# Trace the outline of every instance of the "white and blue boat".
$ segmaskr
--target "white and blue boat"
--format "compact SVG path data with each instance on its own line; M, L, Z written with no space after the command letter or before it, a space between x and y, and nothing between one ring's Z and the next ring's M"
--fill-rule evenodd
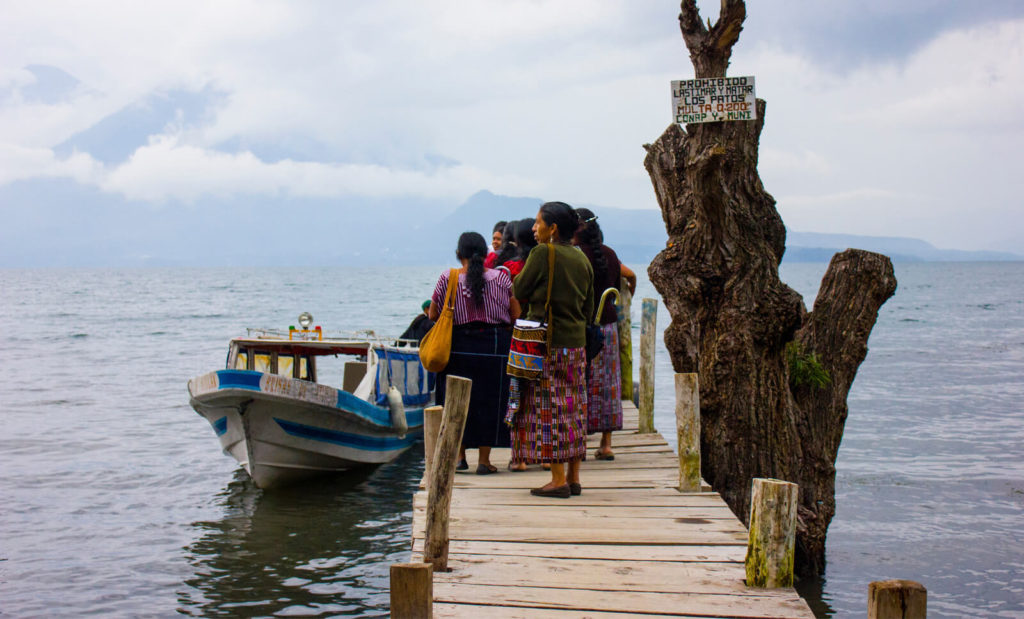
M247 336L231 340L225 369L195 377L188 382L191 406L212 425L224 451L239 461L259 488L278 487L317 475L335 473L386 463L398 457L422 436L423 409L432 403L433 377L421 366L416 346L397 346L393 339L385 342L369 333L325 338L319 328L307 329L312 320L306 313L300 318L301 330L290 328L288 332L249 329ZM340 369L341 389L317 382L323 368L318 367L318 360L346 358Z

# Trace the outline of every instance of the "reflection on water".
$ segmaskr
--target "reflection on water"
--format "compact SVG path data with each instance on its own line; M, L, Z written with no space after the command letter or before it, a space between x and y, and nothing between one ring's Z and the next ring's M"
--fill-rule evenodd
M241 468L236 471L235 477L217 497L225 516L218 521L193 523L195 541L184 549L184 557L194 572L178 593L179 613L195 616L263 616L272 615L387 616L389 565L410 560L411 497L422 473L422 443L417 445L388 465L269 492L257 489Z
M817 619L822 619L829 618L835 616L835 611L829 603L825 594L826 578L809 578L805 577L800 579L795 583L795 587L800 596L806 601Z

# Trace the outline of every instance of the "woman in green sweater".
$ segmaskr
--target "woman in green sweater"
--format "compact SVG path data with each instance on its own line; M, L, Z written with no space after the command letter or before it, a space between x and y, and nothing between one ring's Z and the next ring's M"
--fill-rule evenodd
M584 254L570 243L579 224L578 216L570 206L561 202L549 202L541 205L533 229L539 245L531 251L522 270L513 283L513 294L524 306L523 318L544 322L549 321L545 309L548 284L548 252L550 246L555 253L550 305L551 317L549 325L551 346L546 359L542 376L536 381L520 380L519 410L513 412L513 462L550 463L551 481L543 487L530 490L533 495L564 498L581 493L579 474L580 462L586 455L587 407L585 327L594 307L592 267Z

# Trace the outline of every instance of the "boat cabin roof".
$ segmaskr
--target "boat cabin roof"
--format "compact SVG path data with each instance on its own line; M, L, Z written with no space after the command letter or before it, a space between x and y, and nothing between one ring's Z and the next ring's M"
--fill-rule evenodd
M335 339L313 340L295 340L272 338L260 338L244 337L231 340L232 346L248 349L273 350L283 352L297 353L316 356L341 354L356 355L366 355L372 343L365 340L347 340Z

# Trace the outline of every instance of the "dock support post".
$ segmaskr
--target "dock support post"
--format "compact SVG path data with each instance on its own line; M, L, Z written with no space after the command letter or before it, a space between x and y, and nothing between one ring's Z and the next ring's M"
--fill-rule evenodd
M655 356L656 320L658 302L654 299L644 298L642 302L642 314L640 356L639 404L638 408L639 416L639 433L655 433L653 416L654 404Z
M390 568L390 616L395 618L408 619L431 619L433 599L432 594L432 565L428 563L407 563L405 564L392 564Z
M631 310L632 295L627 282L625 278L620 278L619 294L616 306L618 318L619 352L620 364L621 396L623 400L634 400L633 362L632 349L632 333Z
M746 584L752 587L769 588L792 587L794 583L794 563L798 485L783 480L755 478L752 483L748 544L746 559Z
M447 566L449 540L448 533L450 506L457 457L468 412L472 380L461 377L449 375L447 379L444 411L437 444L434 450L431 478L428 484L428 493L423 560L432 564L435 572L448 571Z
M431 480L431 475L433 459L441 424L443 413L443 406L431 406L424 409L424 420L423 424L424 434L424 459L425 461L423 478L428 488Z
M677 443L679 462L679 482L678 491L683 492L701 492L700 416L698 373L675 373Z
M926 601L927 595L926 588L919 583L907 580L872 581L869 585L868 619L926 619Z

